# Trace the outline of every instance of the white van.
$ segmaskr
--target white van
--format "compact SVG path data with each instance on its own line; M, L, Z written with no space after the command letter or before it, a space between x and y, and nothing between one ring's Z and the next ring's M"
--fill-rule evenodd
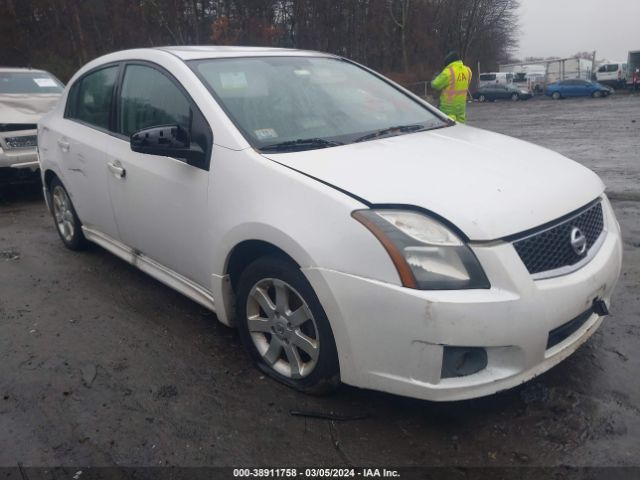
M514 78L513 73L507 72L491 72L489 73L481 73L479 77L479 82L478 87L494 84L506 85L512 83Z
M623 86L626 82L626 78L627 64L622 62L617 62L615 63L606 63L599 66L595 73L595 80L600 83L607 84L613 86Z

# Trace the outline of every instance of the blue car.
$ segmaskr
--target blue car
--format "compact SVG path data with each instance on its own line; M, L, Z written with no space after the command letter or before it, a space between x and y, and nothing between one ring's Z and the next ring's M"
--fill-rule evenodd
M578 79L571 79L549 84L546 89L545 94L556 100L569 97L577 97L590 96L596 98L601 97L605 97L612 93L612 89L599 83L591 81Z

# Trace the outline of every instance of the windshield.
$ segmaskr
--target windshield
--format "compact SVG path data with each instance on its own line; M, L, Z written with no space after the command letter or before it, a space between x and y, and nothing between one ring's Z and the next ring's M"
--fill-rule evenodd
M449 125L426 107L364 69L340 59L308 57L256 57L252 58L212 59L189 62L192 68L210 90L251 144L263 151L284 151L322 148L387 136L405 134Z
M63 89L63 85L56 79L45 72L40 72L35 71L31 72L0 72L0 94L40 94L61 93Z

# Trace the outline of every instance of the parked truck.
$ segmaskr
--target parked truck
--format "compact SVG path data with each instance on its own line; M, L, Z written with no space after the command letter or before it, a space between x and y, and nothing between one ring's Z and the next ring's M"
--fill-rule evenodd
M640 50L636 50L628 52L627 67L627 72L626 79L628 88L629 87L633 86L633 73L636 68L640 68Z

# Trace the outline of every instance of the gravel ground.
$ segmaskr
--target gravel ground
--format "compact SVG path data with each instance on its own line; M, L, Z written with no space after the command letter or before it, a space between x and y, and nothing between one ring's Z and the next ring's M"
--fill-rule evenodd
M597 171L606 182L625 237L624 271L613 300L612 315L589 342L568 360L524 386L483 399L443 404L413 400L344 386L328 398L313 398L290 390L262 376L248 361L233 330L221 326L212 314L96 246L81 254L68 251L59 242L37 186L0 187L0 466L33 465L135 466L274 465L396 465L469 466L640 465L640 323L640 289L640 96L621 96L600 100L533 101L470 105L469 123L553 148ZM291 416L290 410L307 410L368 417L342 422Z

